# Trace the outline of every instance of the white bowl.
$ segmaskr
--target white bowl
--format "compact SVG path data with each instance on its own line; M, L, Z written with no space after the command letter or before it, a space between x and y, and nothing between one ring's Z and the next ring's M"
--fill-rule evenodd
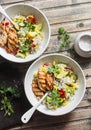
M82 32L84 33L80 33L77 37L75 41L74 48L78 55L79 55L86 58L91 57L91 32Z
M53 110L48 110L45 105L41 104L37 109L39 111L47 115L57 116L59 115L63 115L70 112L74 109L75 109L82 99L84 95L86 87L86 83L84 74L80 66L72 59L64 55L58 54L48 54L50 55L46 55L41 57L34 62L29 68L26 74L24 82L24 87L26 96L31 104L34 106L38 101L35 96L33 92L32 91L32 85L31 87L34 72L36 72L40 66L44 64L45 63L49 63L53 61L54 59L57 62L62 62L67 64L72 67L74 71L78 76L79 89L76 92L73 98L74 98L73 100L69 102L67 106L58 108L58 109L51 111Z
M43 24L43 28L42 30L43 36L44 36L42 41L41 42L40 48L39 49L35 54L31 54L25 58L24 59L20 58L18 58L15 56L6 52L6 50L0 47L0 55L8 60L19 63L22 63L31 61L39 57L46 49L48 45L50 37L50 26L47 18L42 11L41 11L37 8L31 5L23 4L13 4L15 5L11 5L5 8L5 10L10 17L13 18L17 15L21 14L22 15L27 15L31 14L34 15L38 23L42 23Z

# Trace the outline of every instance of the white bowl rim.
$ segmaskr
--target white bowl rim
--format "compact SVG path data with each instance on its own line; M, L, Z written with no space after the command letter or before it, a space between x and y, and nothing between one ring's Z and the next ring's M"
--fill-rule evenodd
M47 17L46 16L40 9L35 6L31 5L32 4L22 3L15 3L17 4L7 5L9 6L5 7L5 10L11 7L19 5L23 5L31 7L37 10L42 14L46 21L48 25L48 29L49 33L47 41L45 47L40 51L42 52L38 54L32 59L20 59L19 57L19 60L14 60L13 58L11 59L7 58L7 56L3 56L3 54L0 54L2 57L9 61L17 63L24 63L32 61L36 59L42 54L43 54L43 52L47 49L49 42L51 33L50 24Z
M54 55L65 57L75 63L81 71L82 75L83 75L84 85L83 93L82 94L79 101L75 104L77 105L73 105L75 106L70 110L62 114L58 114L54 115L56 114L52 115L50 113L50 115L46 113L41 112L37 107L37 109L38 111L46 115L53 116L57 116L64 115L72 111L78 106L82 99L85 93L86 89L86 80L85 75L82 69L78 63L73 59L63 54L54 53L52 54L47 54L45 55L40 57L30 65L26 73L24 81L24 88L25 94L29 102L32 106L34 106L30 101L26 91L25 85L26 83L26 78L30 70L35 63L36 65L36 61L37 62L43 58L50 56L54 56L52 55L56 56Z

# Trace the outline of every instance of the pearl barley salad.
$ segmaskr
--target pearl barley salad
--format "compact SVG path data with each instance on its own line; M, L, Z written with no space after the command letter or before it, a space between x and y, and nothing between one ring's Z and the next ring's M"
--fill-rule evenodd
M42 23L40 23L38 24L35 17L32 15L28 15L27 17L20 15L18 16L17 16L12 20L16 23L16 27L18 31L17 31L19 43L20 47L19 45L19 50L17 54L17 56L19 56L23 58L30 54L31 53L36 53L34 52L38 51L41 41L43 37L41 30L42 30Z
M0 26L0 33L2 38L1 38L0 42L0 46L4 48L7 52L12 54L18 57L23 58L24 58L30 54L32 54L36 53L39 49L41 42L43 38L42 29L42 23L38 23L35 17L32 15L25 16L21 15L18 15L14 17L13 20L15 24L15 29L11 23L4 20L1 21Z
M74 73L73 69L69 65L62 63L56 63L54 60L53 63L46 63L39 67L38 69L39 70L35 72L33 76L32 85L32 90L34 94L37 98L42 98L43 95L48 91L49 91L48 95L46 97L43 102L47 107L47 108L51 110L55 110L60 107L65 106L72 100L74 95L75 95L76 92L79 87L78 80L77 82L78 78L78 77L76 73Z

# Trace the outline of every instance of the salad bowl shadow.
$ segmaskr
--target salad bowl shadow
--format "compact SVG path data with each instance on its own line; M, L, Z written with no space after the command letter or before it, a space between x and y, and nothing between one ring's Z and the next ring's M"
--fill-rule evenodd
M29 68L26 74L24 82L24 87L25 93L27 98L31 104L31 105L35 106L38 101L32 90L32 81L34 77L33 77L34 75L33 74L38 71L39 67L44 65L45 63L48 64L53 62L54 60L57 63L62 63L66 64L72 68L75 74L77 74L78 78L78 81L77 81L79 85L79 88L78 88L73 96L72 100L70 100L68 104L65 106L61 106L59 107L55 110L51 110L47 108L45 104L42 104L36 109L40 112L47 115L53 116L57 116L66 114L70 112L76 108L81 101L85 93L86 87L86 82L84 74L81 68L76 61L75 61L69 57L64 55L58 54L49 54L44 56L43 56L36 60Z
M19 63L23 63L35 60L37 58L45 51L49 43L50 37L50 25L47 18L43 12L36 7L33 6L29 4L16 4L8 6L5 9L6 13L12 18L10 19L15 19L13 18L19 15L27 16L29 15L33 15L36 19L36 23L40 23L42 24L42 28L41 32L43 35L43 37L41 41L40 42L39 47L37 51L33 53L31 53L27 56L24 58L18 57L12 54L8 53L7 52L5 49L0 47L0 55L6 59L13 62Z

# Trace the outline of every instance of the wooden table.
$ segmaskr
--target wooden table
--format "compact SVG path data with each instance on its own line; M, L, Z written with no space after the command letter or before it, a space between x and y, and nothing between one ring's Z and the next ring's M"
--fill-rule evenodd
M77 61L79 63L83 70L86 76L86 78L87 86L85 95L83 99L76 109L72 111L72 112L68 114L63 116L53 117L44 115L37 111L34 114L30 122L26 124L22 124L21 126L14 126L14 128L10 128L9 130L21 130L25 129L30 130L56 130L91 130L91 83L91 58L83 58L77 55L73 48L67 51L60 51L60 49L57 37L58 35L58 28L60 27L64 27L70 34L72 38L72 44L74 44L77 36L80 32L90 31L91 33L91 0L29 0L31 1L25 0L3 0L2 5L4 7L11 4L18 3L23 3L23 2L31 4L37 7L44 12L48 19L50 23L51 29L51 36L48 48L47 49L44 53L44 54L48 53L52 53L57 52L71 57ZM18 70L19 69L21 72L22 76L22 80L23 80L26 72L31 63L26 63L26 64L19 65L21 64L15 64ZM4 58L0 57L0 63L4 61L7 62ZM11 64L14 66L14 63Z

